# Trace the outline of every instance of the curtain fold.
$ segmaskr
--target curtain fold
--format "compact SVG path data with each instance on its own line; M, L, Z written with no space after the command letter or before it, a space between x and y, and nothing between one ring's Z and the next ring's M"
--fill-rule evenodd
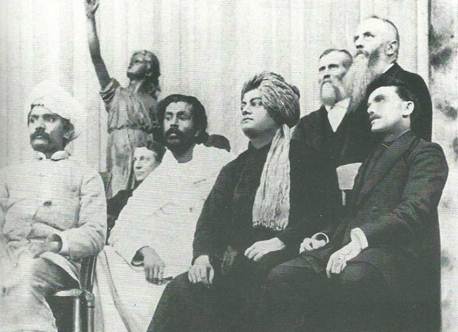
M300 88L302 113L313 111L318 105L317 64L319 54L326 48L333 47L352 49L352 35L359 21L369 15L376 14L390 18L399 26L401 37L400 63L408 69L426 74L428 21L427 0L306 0L158 0L154 1L128 0L102 1L97 14L97 21L102 53L110 74L122 83L127 84L125 72L132 51L148 48L158 55L161 63L162 98L171 93L193 94L202 101L208 112L210 132L224 135L229 138L236 154L246 148L247 142L239 128L240 89L244 81L257 72L263 70L275 71ZM0 55L0 137L3 143L0 147L0 167L27 156L28 142L22 115L23 101L32 87L43 79L52 78L58 81L76 97L88 110L85 133L76 145L75 155L101 170L105 169L106 115L98 93L99 87L87 50L86 29L83 1L67 0L18 0L0 2L1 28Z

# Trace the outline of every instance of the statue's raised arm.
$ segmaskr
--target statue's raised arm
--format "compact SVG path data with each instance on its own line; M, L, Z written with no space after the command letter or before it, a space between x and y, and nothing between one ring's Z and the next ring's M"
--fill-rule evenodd
M100 45L97 33L96 23L95 18L95 14L99 6L99 0L83 0L85 5L87 21L87 30L88 42L90 54L97 76L99 82L102 90L109 84L110 80L110 76L107 69L100 52Z

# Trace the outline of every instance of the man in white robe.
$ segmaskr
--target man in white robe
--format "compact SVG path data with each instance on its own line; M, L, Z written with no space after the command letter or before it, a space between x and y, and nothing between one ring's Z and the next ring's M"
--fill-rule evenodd
M105 331L146 331L166 282L175 276L186 271L190 265L192 256L192 244L196 223L205 200L209 193L220 170L231 158L231 154L223 150L204 146L201 142L207 125L205 110L199 101L194 97L179 95L170 95L159 104L159 118L163 126L164 140L167 150L160 165L150 174L134 192L119 217L109 239L109 243L99 256L97 267L97 281Z
M34 160L6 167L0 171L0 282L0 331L56 331L55 320L45 297L57 291L78 286L81 260L86 257L95 255L103 248L106 234L106 209L104 187L101 179L97 172L79 162L69 158L68 145L78 135L77 116L80 109L72 97L52 82L44 82L33 91L27 106L27 121L30 134L30 142L35 154Z

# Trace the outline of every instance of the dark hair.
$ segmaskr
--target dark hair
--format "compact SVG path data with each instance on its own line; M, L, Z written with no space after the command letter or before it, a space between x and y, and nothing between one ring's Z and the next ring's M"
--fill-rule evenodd
M58 114L53 112L52 113L54 114L59 117L59 118L62 122L64 129L64 146L66 146L69 142L73 140L77 137L75 132L75 128L74 126L69 119L64 118ZM45 107L45 105L41 103L34 103L32 104L31 104L29 113L27 115L27 125L31 124L30 123L30 116L32 111L34 107Z
M156 155L156 159L159 163L161 161L163 156L165 152L165 148L164 145L157 141L148 141L148 142L144 144L140 144L137 146L135 147L140 148L142 148L143 147L148 149L149 150L153 151Z
M131 62L134 55L140 54L144 56L145 60L149 65L149 70L147 71L151 74L147 76L145 80L146 84L146 90L152 97L156 99L158 94L160 91L159 79L160 75L160 65L158 57L152 52L147 50L140 50L134 52L131 57Z
M320 54L319 59L331 53L335 52L339 52L345 54L347 57L347 61L346 59L343 63L344 67L348 69L352 64L353 62L353 58L350 52L345 49L329 48L325 50Z
M205 142L208 137L206 132L207 126L207 119L206 112L204 107L201 103L196 97L179 94L172 94L161 100L158 104L157 110L157 114L159 122L161 129L161 134L163 134L163 125L164 117L166 109L171 103L184 102L190 105L194 124L195 128L199 130L200 132L198 137L196 137L196 143L201 143ZM161 135L160 139L163 143L163 138Z
M367 97L371 94L377 89L381 87L392 87L396 88L394 89L399 98L403 100L404 101L410 101L414 103L414 110L411 115L411 119L415 119L417 115L415 111L418 104L418 100L414 93L411 90L404 82L397 80L393 80L388 82L379 84L375 84L373 87L372 85L368 91Z

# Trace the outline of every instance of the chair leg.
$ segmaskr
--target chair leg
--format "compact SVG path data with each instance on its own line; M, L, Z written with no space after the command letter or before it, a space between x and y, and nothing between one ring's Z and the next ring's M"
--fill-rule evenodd
M81 303L80 298L79 296L75 296L73 299L73 332L82 332L81 327L81 311L80 307Z
M86 332L94 332L95 328L94 314L95 310L95 297L92 293L86 292L85 297L87 309L87 315Z

